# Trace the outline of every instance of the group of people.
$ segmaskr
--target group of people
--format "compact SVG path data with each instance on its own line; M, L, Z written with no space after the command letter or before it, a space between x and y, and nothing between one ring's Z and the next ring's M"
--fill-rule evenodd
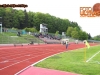
M66 46L66 50L68 50L68 46L70 45L69 42L69 40L66 40L65 42ZM85 40L82 42L89 48L90 47L89 43ZM75 44L78 44L78 40L75 40Z
M69 39L62 39L61 42L61 44L65 45L64 44L66 45L66 49L68 49L68 47L70 44L69 43ZM78 44L78 40L75 40L75 44Z

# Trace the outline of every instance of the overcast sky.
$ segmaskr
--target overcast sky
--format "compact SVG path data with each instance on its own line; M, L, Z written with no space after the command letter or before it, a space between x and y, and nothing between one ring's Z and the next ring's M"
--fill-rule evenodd
M86 32L91 34L93 36L100 35L100 17L95 17L91 18L87 17L88 18L84 17L85 18L80 17L80 7L94 7L92 6L96 3L100 3L100 0L2 0L1 2L0 0L0 4L26 4L29 6L26 8L19 8L23 10L24 9L28 10L26 11L40 12L45 13L49 13L51 15L61 18L65 18L71 20L69 21L74 21L78 23L80 27L81 25L82 29L82 30L86 31Z

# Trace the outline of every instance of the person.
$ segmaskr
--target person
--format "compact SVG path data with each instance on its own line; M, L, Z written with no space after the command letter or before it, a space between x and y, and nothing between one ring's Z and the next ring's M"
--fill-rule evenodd
M75 44L78 44L78 40L75 40Z
M86 42L86 40L84 40L83 43L84 45Z
M34 41L32 41L27 45L31 45L34 44Z
M20 36L20 32L19 33L18 31L17 36Z
M29 32L29 35L31 35L31 32Z
M67 39L65 43L66 43L66 49L68 49L69 43Z

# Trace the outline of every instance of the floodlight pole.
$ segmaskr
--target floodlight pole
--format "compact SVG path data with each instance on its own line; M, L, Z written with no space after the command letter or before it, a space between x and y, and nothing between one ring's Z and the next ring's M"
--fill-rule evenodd
M0 22L1 24L0 23L1 29L1 34L2 32L2 22ZM0 19L2 19L2 17L0 17ZM2 21L3 20L1 20L1 21Z

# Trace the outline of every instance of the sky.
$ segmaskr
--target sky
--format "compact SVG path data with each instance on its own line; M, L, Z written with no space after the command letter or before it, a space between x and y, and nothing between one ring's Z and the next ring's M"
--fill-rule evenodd
M92 18L88 17L80 17L80 7L94 7L92 6L96 3L100 3L100 0L2 0L0 3L1 4L26 4L29 6L26 8L20 8L22 7L18 8L16 6L16 9L22 9L22 10L26 9L28 11L36 12L49 13L51 15L64 19L69 19L70 21L74 21L78 23L78 25L83 29L81 30L88 32L86 33L90 33L92 37L97 36L95 35L100 35L100 27L99 29L100 24L99 19L100 21L100 17L90 17Z

